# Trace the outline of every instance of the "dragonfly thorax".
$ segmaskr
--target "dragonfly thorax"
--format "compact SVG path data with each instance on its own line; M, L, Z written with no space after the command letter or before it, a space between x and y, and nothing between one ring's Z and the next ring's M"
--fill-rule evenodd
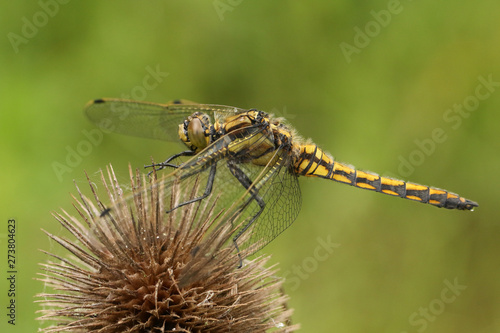
M222 123L216 122L215 129L218 135L221 136L235 131L246 132L251 128L261 128L269 126L269 116L264 112L253 109L246 112L227 117L226 117Z
M179 137L184 144L191 150L196 153L200 152L210 144L212 140L212 136L214 132L213 126L210 121L210 119L207 114L200 112L195 112L190 116L181 124L179 126Z

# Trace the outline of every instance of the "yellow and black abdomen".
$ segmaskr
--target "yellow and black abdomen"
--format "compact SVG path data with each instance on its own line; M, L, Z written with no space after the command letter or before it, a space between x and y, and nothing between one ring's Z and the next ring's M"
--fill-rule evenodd
M299 175L329 179L365 189L371 190L389 195L395 196L450 209L471 210L479 205L477 203L459 196L459 195L444 190L404 181L380 176L374 173L357 170L352 166L336 162L322 150L314 144L300 145L298 156L294 164L295 172Z

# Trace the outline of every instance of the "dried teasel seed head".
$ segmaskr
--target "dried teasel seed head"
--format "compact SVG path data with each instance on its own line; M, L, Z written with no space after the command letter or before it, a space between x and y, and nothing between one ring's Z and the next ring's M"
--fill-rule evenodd
M94 199L92 203L78 188L79 199L75 198L76 218L65 211L53 215L74 239L65 238L46 232L49 237L68 251L69 255L58 255L47 253L52 259L41 265L44 271L39 279L54 291L37 295L42 306L40 321L51 321L51 326L41 329L42 332L209 332L290 332L297 329L298 325L291 325L291 310L286 307L287 296L281 290L282 280L274 276L276 267L264 268L267 258L259 257L245 263L243 267L238 269L238 258L233 248L227 245L232 226L213 228L215 224L225 226L219 220L222 214L214 211L216 205L199 202L181 207L167 214L160 193L162 189L154 178L148 182L138 173L130 172L135 195L131 200L125 200L111 165L106 174L101 171L101 180L114 209L102 215L104 207L89 179ZM187 198L189 193L174 184L172 197Z

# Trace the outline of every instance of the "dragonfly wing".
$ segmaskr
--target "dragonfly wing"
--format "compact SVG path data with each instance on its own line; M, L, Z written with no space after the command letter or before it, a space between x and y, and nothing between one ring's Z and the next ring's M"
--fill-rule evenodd
M118 99L101 99L90 102L86 107L85 112L88 118L96 125L104 131L113 132L128 135L170 141L175 141L179 140L178 131L178 126L189 116L191 112L182 108L159 104Z
M298 215L301 207L301 194L297 176L290 167L290 157L287 152L278 149L274 154L282 155L276 162L263 167L254 166L249 164L239 166L243 172L252 179L252 185L231 208L227 214L236 228L234 234L236 244L244 257L254 253L269 243L292 224ZM261 206L262 201L265 207Z
M245 110L233 107L218 105L192 104L181 104L187 101L181 101L164 104L118 99L100 99L89 102L85 108L85 113L90 120L105 132L112 132L141 137L170 141L179 141L178 131L179 125L183 123L186 118L195 112L203 112L209 115L213 122L217 118L224 119L229 116L245 111Z
M287 166L285 165L280 167L266 183L262 187L259 193L263 193L263 198L266 204L266 206L259 220L257 220L253 230L249 245L255 246L254 251L257 251L269 243L286 229L294 222L298 215L301 207L301 194L297 175Z

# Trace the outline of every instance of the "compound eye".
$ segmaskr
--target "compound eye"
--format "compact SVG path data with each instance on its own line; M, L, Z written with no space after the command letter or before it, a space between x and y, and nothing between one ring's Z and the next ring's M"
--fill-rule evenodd
M204 126L200 118L194 116L189 123L187 127L188 136L190 141L196 152L198 152L208 146L210 138L205 132Z

